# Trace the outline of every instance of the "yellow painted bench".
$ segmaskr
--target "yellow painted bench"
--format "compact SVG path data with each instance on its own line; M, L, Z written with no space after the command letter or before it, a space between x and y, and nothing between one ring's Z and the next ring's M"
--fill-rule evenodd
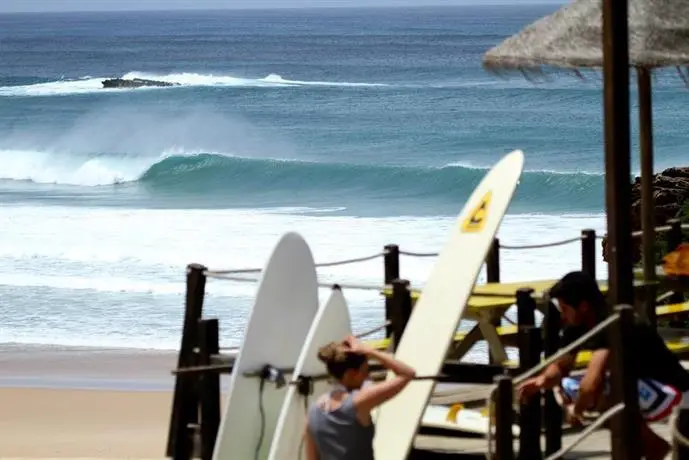
M474 286L473 294L468 301L468 307L470 310L491 309L502 309L507 308L516 302L516 291L522 288L529 288L533 289L536 296L540 297L551 287L558 281L554 279L549 280L523 281L519 282L478 284ZM601 290L605 295L608 289L608 282L602 280L598 282ZM412 289L411 296L414 302L420 297L421 289ZM392 287L386 287L380 293L387 297L392 297ZM640 280L634 280L635 287L642 287L644 282Z
M658 318L683 313L689 313L689 302L683 302L685 303L657 306L656 309L656 314ZM502 337L508 337L516 335L518 331L518 327L515 325L504 325L496 328L497 334ZM390 344L390 339L378 339L374 340L366 341L367 344L377 349L387 349ZM458 342L464 339L468 332L458 332L453 339L454 342Z
M685 353L689 351L689 342L685 342L680 340L670 340L665 342L668 349L674 353L678 354L681 353ZM591 361L592 352L586 350L578 353L575 366L580 367L585 367Z
M366 344L376 349L383 350L387 349L390 345L390 339L379 339L373 340L365 341ZM499 336L505 336L516 335L517 331L517 326L513 325L509 325L496 328ZM458 342L464 339L468 332L458 332L454 337L453 341Z
M658 306L656 308L656 314L658 318L683 313L689 313L689 302Z
M669 350L676 354L682 354L689 353L689 342L685 342L680 340L670 340L665 342ZM575 368L580 369L585 368L589 363L593 352L589 350L585 350L578 353L575 362ZM510 360L505 363L505 367L518 367L518 362L514 360Z

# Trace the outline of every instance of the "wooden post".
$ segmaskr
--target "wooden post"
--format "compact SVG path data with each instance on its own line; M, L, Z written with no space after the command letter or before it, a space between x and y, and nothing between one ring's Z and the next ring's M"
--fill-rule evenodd
M689 409L683 408L678 410L677 419L673 422L677 425L671 428L671 432L673 432L673 436L672 440L673 444L673 460L689 460L689 446L687 445L674 434L675 428L684 439L689 438Z
M530 327L535 325L535 316L536 304L535 300L532 296L534 290L530 288L522 288L516 291L517 316L520 331L522 327Z
M583 272L589 274L594 279L596 279L596 235L595 230L589 229L584 229L581 233L582 238L581 247L581 268Z
M667 253L671 252L677 249L677 248L682 242L683 237L682 233L681 222L679 219L671 219L666 222L671 228L667 233Z
M392 281L393 292L390 305L390 317L392 331L393 351L396 351L398 345L410 316L412 308L412 303L410 285L410 281L397 279Z
M201 415L200 446L201 460L211 460L221 419L220 408L220 373L214 372L201 373L200 386ZM199 320L199 365L211 365L211 356L219 354L219 324L217 319Z
M539 363L542 346L540 332L535 326L535 318L536 302L532 295L535 290L528 288L521 288L516 293L518 328L518 337L520 372L521 374ZM520 403L520 411L519 460L537 459L541 457L540 446L541 408L541 396L540 392L525 403Z
M546 390L544 396L543 420L545 427L545 455L550 456L562 448L562 426L563 414L562 409L556 400L552 390ZM546 359L558 351L560 342L559 336L561 325L559 312L553 303L549 302L546 308L546 313L542 325L544 344L544 355Z
M629 103L629 52L628 5L626 0L602 0L603 100L604 104L605 189L607 222L607 245L609 254L608 269L608 298L611 305L622 304L633 304L635 294L633 286L632 234L631 219L631 188L629 184L631 178Z
M658 280L655 274L648 277L649 273L647 271L644 276L645 285L643 291L643 307L640 312L642 316L651 326L656 327L657 325L656 304L656 300L658 292L658 285L654 283ZM655 263L652 269L655 270Z
M387 286L392 284L393 280L400 278L399 247L393 243L388 245L384 246L384 285ZM385 295L385 322L392 321L391 310L391 304L392 300L391 296ZM386 326L386 338L390 339L393 332L392 324Z
M633 308L628 305L620 305L615 307L615 312L620 313L620 319L608 327L610 331L600 332L609 334L611 347L610 360L611 398L614 405L622 401L626 407L611 419L611 434L612 460L641 460L641 446L639 436L639 422L641 418L638 400L637 376L633 372L633 362L634 358L629 351L633 349L630 342L632 338L630 332L635 320Z
M486 258L486 263L487 283L500 283L500 243L498 238L494 238Z
M181 373L176 375L166 454L167 457L172 457L176 460L190 459L193 451L193 428L189 426L198 422L198 395L195 389L195 377L188 373ZM179 368L196 365L196 358L194 349L198 346L198 322L202 315L206 278L205 273L206 267L198 264L190 264L187 268L185 310L180 349L177 366Z
M640 316L653 326L657 324L655 311L657 292L657 280L655 259L656 255L655 243L656 239L654 216L653 164L654 160L653 145L652 112L651 69L636 67L637 78L639 119L639 139L641 170L640 178L641 184L641 201L642 254L644 283L644 300L637 306Z
M541 424L542 414L541 393L539 392L531 398L528 402L520 404L520 415L519 419L520 423L519 446L519 460L536 460L542 458L541 446L540 442L541 434ZM534 326L520 326L520 372L524 372L538 365L540 361L542 346L542 340L540 330Z
M498 385L497 396L495 403L495 409L496 424L495 437L496 441L495 458L499 460L514 460L514 450L512 430L513 420L514 416L513 411L513 385L511 377L505 375L495 376L494 382Z
M671 219L666 222L671 228L667 233L667 253L674 251L682 243L683 235L682 236L681 221L678 219ZM684 294L680 292L676 292L670 297L669 301L672 303L679 303L684 302Z
M494 238L492 242L486 258L486 267L487 283L500 283L500 243L498 238ZM488 347L487 351L489 364L499 364L493 355ZM492 326L496 327L500 327L501 323L501 318L499 317L493 319L491 322Z

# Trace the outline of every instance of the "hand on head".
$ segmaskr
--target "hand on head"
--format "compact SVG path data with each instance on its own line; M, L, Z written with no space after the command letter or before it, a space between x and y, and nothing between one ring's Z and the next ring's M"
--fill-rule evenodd
M370 351L370 347L361 343L356 337L350 335L343 341L343 345L346 351L348 352L365 355Z

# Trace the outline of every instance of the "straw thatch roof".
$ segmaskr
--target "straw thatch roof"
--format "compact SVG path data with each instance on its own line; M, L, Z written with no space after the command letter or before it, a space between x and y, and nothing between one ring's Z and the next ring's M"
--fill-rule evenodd
M602 67L602 0L577 0L553 13L533 23L484 54L483 65L490 70L506 69L537 70L542 66L552 66L565 68ZM647 68L689 65L689 0L629 0L629 37L630 65Z

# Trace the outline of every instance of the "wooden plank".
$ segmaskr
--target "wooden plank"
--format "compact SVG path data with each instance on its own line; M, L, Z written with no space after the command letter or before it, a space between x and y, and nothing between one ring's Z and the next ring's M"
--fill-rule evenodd
M487 450L486 438L461 438L428 436L420 435L415 438L414 448L437 452L449 452L466 455L477 454L484 454ZM602 429L594 432L564 457L569 459L606 460L611 458L610 443L610 431ZM671 438L671 431L668 423L656 423L651 425L652 429L669 442ZM569 446L579 435L579 431L570 430L563 438L563 446ZM545 445L545 438L541 437L542 449ZM518 451L518 443L515 439L515 451Z

